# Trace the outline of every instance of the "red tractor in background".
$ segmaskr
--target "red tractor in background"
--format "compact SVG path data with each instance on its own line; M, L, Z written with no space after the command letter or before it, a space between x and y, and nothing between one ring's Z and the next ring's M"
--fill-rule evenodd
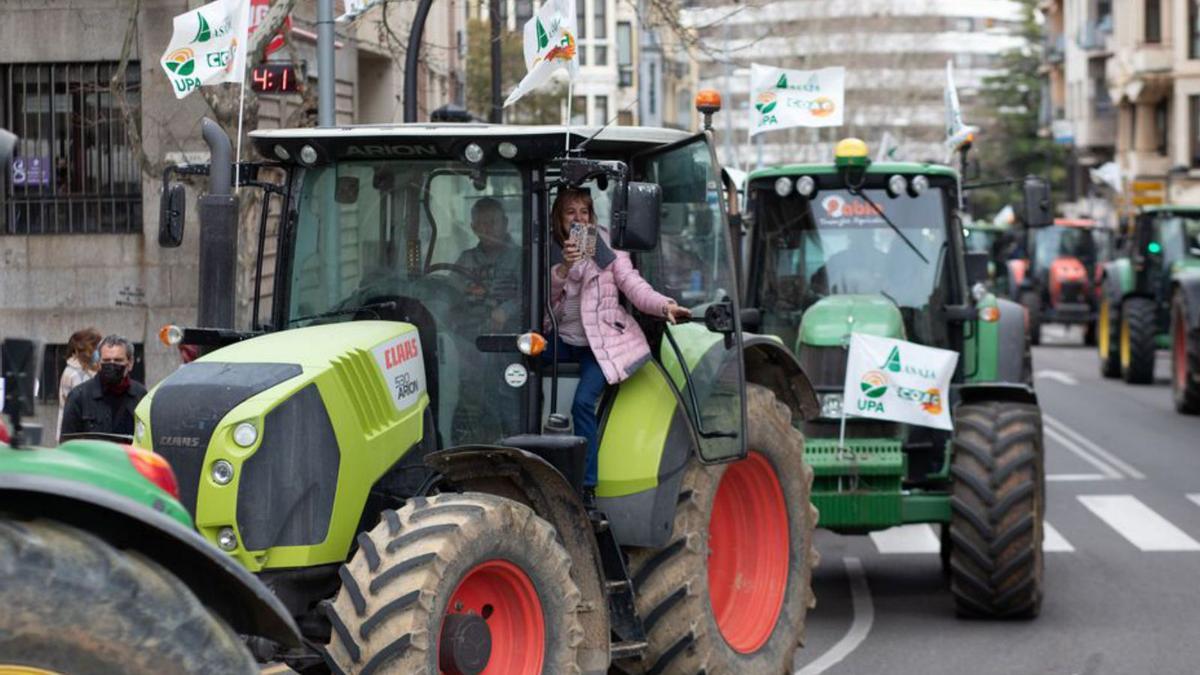
M1091 219L1056 218L1052 227L1026 230L1024 254L1008 261L1008 269L1014 298L1024 306L1028 313L1028 327L1033 345L1041 344L1041 326L1046 323L1081 324L1085 326L1084 343L1095 345L1094 320L1098 304L1097 281L1098 264L1110 250L1111 232Z

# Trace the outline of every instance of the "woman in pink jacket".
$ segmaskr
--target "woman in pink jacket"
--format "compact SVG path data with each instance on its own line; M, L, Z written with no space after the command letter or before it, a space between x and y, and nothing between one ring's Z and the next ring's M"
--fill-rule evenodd
M650 348L642 330L620 303L619 294L623 294L640 311L648 315L659 316L673 323L691 316L691 312L655 290L635 269L628 253L611 249L608 244L607 230L597 226L590 190L564 188L559 191L551 213L556 254L561 251L561 261L551 267L550 305L557 323L557 334L549 341L559 360L580 363L580 378L573 401L572 412L575 433L588 439L585 488L590 498L597 482L598 454L597 404L606 384L616 384L626 379L651 357ZM586 257L577 244L570 240L571 223L593 224L598 232L594 256Z

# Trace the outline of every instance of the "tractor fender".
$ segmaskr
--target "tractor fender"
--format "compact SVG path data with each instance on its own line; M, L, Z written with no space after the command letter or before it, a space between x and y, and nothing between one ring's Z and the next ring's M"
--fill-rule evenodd
M819 416L820 404L814 388L795 354L789 350L776 338L759 335L745 335L743 343L746 382L766 387L776 394L777 399L790 407L794 420L811 420Z
M1104 263L1101 274L1101 290L1109 299L1113 308L1118 308L1125 297L1135 291L1134 285L1133 272L1129 259L1120 258Z
M1188 327L1192 330L1200 330L1200 273L1186 273L1176 276L1172 283L1173 293L1182 294L1187 314L1186 319Z
M1019 303L1003 298L996 299L999 316L997 323L996 353L996 381L1001 382L1021 383L1025 381L1026 369L1026 309Z
M448 482L461 489L492 494L525 504L553 526L572 560L572 575L581 593L581 607L607 608L600 552L588 513L580 497L568 480L557 468L538 455L516 447L479 445L453 447L430 453L425 458L426 465L440 473ZM587 663L607 664L609 657L609 624L607 611L589 611L578 614L584 630L584 642L580 649L591 653L584 658Z
M1034 388L1030 385L1017 382L987 382L989 383L965 384L958 386L959 404L968 404L992 401L1038 404L1037 396Z
M13 473L0 474L0 500L4 511L26 517L56 520L96 535L119 549L134 551L162 566L186 584L202 603L240 633L268 638L287 647L299 647L302 643L298 628L282 602L256 577L202 536L159 511L98 487L72 480L48 476Z

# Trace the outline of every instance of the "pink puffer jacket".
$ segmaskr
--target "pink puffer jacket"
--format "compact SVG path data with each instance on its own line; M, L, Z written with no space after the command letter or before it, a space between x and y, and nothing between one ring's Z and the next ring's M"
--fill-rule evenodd
M650 349L643 331L619 302L619 291L640 311L651 316L661 316L663 308L671 299L657 292L635 269L628 253L610 249L612 256L605 265L598 264L596 260L586 259L572 266L568 277L574 280L581 279L581 318L589 346L596 358L609 384L615 384L626 379L650 358ZM567 283L554 268L551 272L551 309L557 318L561 316ZM597 258L602 261L607 257L598 253ZM546 331L552 327L547 318ZM607 240L607 233L601 228L601 232Z

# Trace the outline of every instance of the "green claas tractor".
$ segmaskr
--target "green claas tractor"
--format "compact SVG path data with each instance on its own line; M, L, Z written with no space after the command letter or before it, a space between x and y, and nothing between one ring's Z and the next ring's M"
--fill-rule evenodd
M816 414L817 400L796 359L773 340L743 334L729 230L710 136L663 129L415 124L254 132L252 141L269 163L241 166L242 184L259 189L283 215L274 244L273 284L257 284L253 303L270 307L248 332L225 325L166 329L168 341L202 345L205 355L161 381L137 408L135 442L170 459L198 531L269 585L293 614L306 639L305 650L259 650L296 668L349 673L502 673L705 672L778 673L789 669L813 600L810 589L815 519L801 435L791 421ZM543 354L552 254L549 206L563 186L590 188L615 248L632 252L636 267L653 286L692 310L695 321L673 326L649 315L636 318L651 343L652 358L604 395L600 406L599 477L593 505L583 489L585 440L571 433L564 415L579 379L576 367ZM225 250L205 248L205 229L229 225L234 202L228 194L228 140L207 132L215 163L177 171L208 173L215 186L201 200L201 268L236 257L232 235ZM484 200L503 209L502 249L479 257L470 214ZM161 241L169 246L182 240L182 186L169 183L163 197Z
M743 305L758 310L758 329L776 336L796 354L821 397L821 417L799 423L806 436L806 459L816 474L812 498L820 513L820 526L841 533L865 533L910 523L942 524L942 555L960 614L989 617L1035 616L1043 594L1044 463L1040 412L1031 377L1023 308L986 289L986 253L964 253L964 231L957 217L961 188L958 174L946 165L870 162L863 141L848 138L837 145L835 163L792 165L755 171L749 176L747 216L750 223L750 264ZM850 333L901 339L959 353L949 391L931 391L921 405L950 406L954 431L853 417L846 419L844 444L839 439ZM1044 182L1027 177L1025 222L1040 226L1050 221L1049 191ZM898 371L906 366L890 357L878 369Z
M205 675L212 673L246 674L259 670L238 633L253 635L299 647L301 638L289 613L262 583L194 531L191 518L180 502L173 472L161 456L128 445L128 439L79 436L50 449L23 443L20 413L31 411L35 348L28 340L4 340L5 408L12 416L11 430L0 424L0 673L122 673L150 675L166 672Z
M1121 377L1128 383L1145 384L1153 382L1156 349L1169 348L1173 351L1171 369L1175 404L1178 411L1191 414L1200 413L1200 349L1197 345L1197 332L1200 320L1200 206L1169 205L1144 207L1132 218L1132 226L1125 242L1125 254L1103 265L1100 278L1101 294L1096 332L1102 373L1105 377Z

